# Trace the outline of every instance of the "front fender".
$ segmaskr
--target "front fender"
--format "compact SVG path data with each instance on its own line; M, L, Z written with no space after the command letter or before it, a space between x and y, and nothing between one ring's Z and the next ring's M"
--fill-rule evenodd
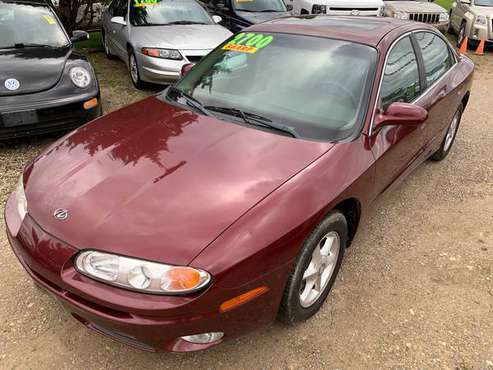
M191 262L191 266L203 268L211 273L223 287L237 287L247 283L282 266L291 265L308 235L328 212L340 202L349 198L355 198L361 203L362 213L374 196L374 159L370 150L365 149L363 135L352 142L336 144L333 148L281 186L246 213L205 249ZM287 279L286 274L281 279Z

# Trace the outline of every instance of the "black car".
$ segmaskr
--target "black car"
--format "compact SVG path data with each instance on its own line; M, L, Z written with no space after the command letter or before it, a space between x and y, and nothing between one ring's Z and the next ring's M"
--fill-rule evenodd
M222 16L221 24L233 32L237 32L248 26L281 17L291 15L283 0L201 0L201 2L211 14Z
M70 39L51 7L41 0L0 0L0 140L74 128L101 115L100 93L99 86L94 70L86 58L74 51L73 42L89 39L85 31L75 31Z

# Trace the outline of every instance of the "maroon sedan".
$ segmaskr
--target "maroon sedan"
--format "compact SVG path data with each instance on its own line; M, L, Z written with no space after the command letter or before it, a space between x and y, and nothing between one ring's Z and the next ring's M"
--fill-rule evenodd
M60 300L77 320L94 330L134 346L147 350L190 351L204 349L280 318L289 324L307 319L319 310L335 281L345 251L373 200L427 159L442 160L450 150L470 94L473 64L467 57L458 55L440 33L427 25L388 18L377 19L311 16L280 19L252 27L226 41L190 70L174 87L92 122L54 143L27 167L5 209L7 231L13 250L34 281Z

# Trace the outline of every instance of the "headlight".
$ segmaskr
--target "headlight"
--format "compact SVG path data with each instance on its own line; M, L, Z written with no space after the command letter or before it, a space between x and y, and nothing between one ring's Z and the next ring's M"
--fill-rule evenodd
M106 253L95 251L84 251L77 255L75 262L76 268L80 273L92 278L120 287L149 293L160 294L181 294L194 292L204 287L210 282L211 278L210 274L205 271L185 266L174 266Z
M18 214L21 220L25 220L24 219L27 213L27 197L26 199L23 183L23 176L21 173L21 175L18 182L16 190L16 202L17 206Z
M399 19L404 20L408 20L409 18L409 14L401 11L398 11L394 13L393 17Z
M75 86L79 87L80 88L86 88L91 82L91 76L90 74L85 68L81 67L74 67L70 69L70 77Z
M449 14L447 13L440 13L439 17L439 21L441 22L445 22L449 20Z
M326 14L327 9L326 5L322 5L316 4L312 6L312 14Z
M178 60L182 60L183 58L181 54L178 50L170 49L165 49L145 48L141 48L142 54L149 56L166 59Z
M477 15L475 18L475 24L484 25L488 24L487 23L487 19L486 16L482 15Z

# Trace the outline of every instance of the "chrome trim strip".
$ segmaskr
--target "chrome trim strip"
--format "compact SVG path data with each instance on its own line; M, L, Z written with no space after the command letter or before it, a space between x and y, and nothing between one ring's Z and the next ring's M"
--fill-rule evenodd
M383 66L382 74L381 74L375 102L374 104L370 126L368 132L368 136L372 135L376 111L380 95L380 93L384 75L385 67L387 64L388 57L397 42L406 37L414 33L425 32L433 33L441 38L452 51L451 55L452 53L454 59L454 63L449 70L445 73L437 80L433 84L429 86L414 100L409 104L414 104L422 98L426 93L440 82L443 78L447 76L450 72L458 63L456 54L450 44L448 40L444 38L444 36L433 31L428 29L417 29L405 33L393 41L387 52Z

